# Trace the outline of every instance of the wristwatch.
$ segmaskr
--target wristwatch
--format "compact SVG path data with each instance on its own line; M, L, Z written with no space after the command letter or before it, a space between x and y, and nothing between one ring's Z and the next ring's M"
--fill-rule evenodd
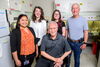
M87 44L88 43L83 41L83 44Z

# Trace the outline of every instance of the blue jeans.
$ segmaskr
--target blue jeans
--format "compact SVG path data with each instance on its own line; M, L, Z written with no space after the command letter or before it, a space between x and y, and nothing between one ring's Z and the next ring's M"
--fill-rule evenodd
M71 48L74 53L74 58L75 64L74 62L74 67L80 67L80 55L82 51L83 50L79 47L82 45L82 42L73 42L68 40L68 42ZM70 67L70 62L69 60L66 64L66 67ZM71 54L69 55L70 57L66 59L70 60Z

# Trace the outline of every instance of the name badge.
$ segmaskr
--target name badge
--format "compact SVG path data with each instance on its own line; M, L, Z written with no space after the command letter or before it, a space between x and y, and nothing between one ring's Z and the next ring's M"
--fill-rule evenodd
M25 60L24 63L24 65L28 65L29 64L29 60Z

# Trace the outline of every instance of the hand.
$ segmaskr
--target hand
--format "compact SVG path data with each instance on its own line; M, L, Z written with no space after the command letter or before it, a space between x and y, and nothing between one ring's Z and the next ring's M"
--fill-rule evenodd
M57 63L53 66L56 67L61 67L61 64L59 63Z
M57 60L59 64L63 64L63 60L61 58L57 58Z
M82 46L79 48L84 49L86 48L86 44L82 44L84 45L80 45Z
M54 58L56 59L55 62L56 63L61 63L63 60L60 58Z
M61 67L62 63L63 65L63 60L60 58L56 58L56 62L55 60L54 65L55 63L54 67Z
M16 60L15 62L18 67L22 66L21 65L21 61L20 60Z

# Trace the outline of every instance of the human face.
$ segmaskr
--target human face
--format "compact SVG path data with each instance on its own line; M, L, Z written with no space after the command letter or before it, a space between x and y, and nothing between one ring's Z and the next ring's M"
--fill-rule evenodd
M55 37L57 34L58 29L57 25L52 23L52 24L49 25L49 32L51 36L51 37Z
M41 14L41 10L38 8L35 9L35 14L36 18L40 18Z
M28 18L25 16L21 17L21 18L19 22L20 26L25 28L26 26L27 28L28 22Z
M80 7L77 5L73 5L72 8L72 12L73 16L79 16Z
M55 20L59 20L60 16L59 12L57 10L54 14L54 18Z

